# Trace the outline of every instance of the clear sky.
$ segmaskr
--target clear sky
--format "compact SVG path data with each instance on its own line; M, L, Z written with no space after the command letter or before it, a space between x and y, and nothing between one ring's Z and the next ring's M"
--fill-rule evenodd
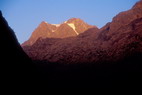
M17 37L20 43L24 42L25 41L29 38L31 34L39 24L43 21L54 24L58 24L63 22L73 17L80 18L89 24L94 25L95 25L100 28L106 24L108 22L112 21L112 18L117 14L120 12L125 11L131 8L138 0L0 0L0 9L3 13L4 16L13 30L14 30Z

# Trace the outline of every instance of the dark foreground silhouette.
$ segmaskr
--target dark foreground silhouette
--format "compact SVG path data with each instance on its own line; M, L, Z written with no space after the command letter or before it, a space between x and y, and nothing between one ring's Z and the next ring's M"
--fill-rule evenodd
M2 77L1 75L2 83L6 86L12 86L12 84L16 85L25 85L29 84L29 85L33 82L34 84L34 80L38 79L36 78L37 74L35 65L34 65L30 59L25 53L22 49L16 38L16 37L13 31L8 25L8 24L4 18L3 19L2 14L0 11L0 45L0 53L1 57L0 58L1 69Z
M13 31L8 25L6 21L2 16L2 14L0 11L0 33L1 33L0 37L0 41L1 47L0 45L1 55L1 59L0 61L2 70L2 74L1 79L5 86L19 85L18 86L18 87L27 86L25 87L34 86L39 87L44 86L52 88L59 87L70 87L74 88L83 87L83 88L96 87L100 88L105 87L140 87L142 83L141 84L142 77L141 79L142 71L142 64L141 66L142 60L142 55L141 53L137 53L127 57L127 58L118 62L112 63L100 62L102 63L95 63L87 64L89 63L75 64L65 64L51 63L44 61L31 61L30 59L24 52L20 46ZM36 86L39 85L41 86Z

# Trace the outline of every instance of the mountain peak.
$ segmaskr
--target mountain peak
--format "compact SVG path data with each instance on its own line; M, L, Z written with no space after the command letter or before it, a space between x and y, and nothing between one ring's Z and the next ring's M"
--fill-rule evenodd
M43 21L39 24L42 25L49 25L49 23L45 21Z
M47 22L43 21L39 24L39 27L47 27L47 25L49 25Z
M73 18L75 17L68 19L70 20L82 20L79 18Z
M35 30L32 34L29 40L27 41L23 44L22 43L23 47L25 45L31 45L35 43L39 38L64 38L76 36L80 34L81 33L82 33L90 28L95 27L86 23L82 20L79 18L72 18L60 24L50 24L44 21L43 20L40 24Z
M66 23L73 23L84 22L84 21L79 18L73 18L69 19Z

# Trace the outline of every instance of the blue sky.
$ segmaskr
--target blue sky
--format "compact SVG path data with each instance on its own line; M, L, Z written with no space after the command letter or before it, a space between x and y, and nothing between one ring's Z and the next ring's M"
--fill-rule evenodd
M0 9L3 13L4 16L13 30L14 30L17 37L20 43L22 43L27 40L38 25L43 21L45 21L49 23L56 24L62 23L62 22L67 20L73 17L80 18L89 24L94 25L95 25L100 28L106 24L108 22L112 21L112 18L120 12L125 11L131 8L138 0L0 0Z

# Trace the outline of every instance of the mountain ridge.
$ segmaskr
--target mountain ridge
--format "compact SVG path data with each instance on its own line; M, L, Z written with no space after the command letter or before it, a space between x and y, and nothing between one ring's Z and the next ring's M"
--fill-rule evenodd
M120 13L113 18L112 22L109 23L100 29L93 28L88 31L86 31L78 36L76 37L67 38L60 40L54 42L54 44L45 46L44 44L48 44L46 42L50 41L50 39L44 39L42 40L42 44L38 43L39 44L36 43L28 49L24 48L27 53L32 59L37 60L46 60L50 62L65 63L93 63L101 61L101 62L106 61L116 61L124 59L125 57L133 54L137 51L141 52L141 40L142 36L140 31L142 31L141 24L142 12L142 1L140 1L133 6L130 10L123 12ZM33 50L37 50L36 52ZM41 48L45 47L44 48L44 49Z
M81 33L82 33L88 29L93 27L98 28L95 26L93 26L86 23L82 20L78 18L72 18L60 24L50 24L44 21L42 21L39 25L34 31L29 39L30 40L25 41L22 45L23 46L29 45L33 45L39 38L62 38L73 37L77 36Z

